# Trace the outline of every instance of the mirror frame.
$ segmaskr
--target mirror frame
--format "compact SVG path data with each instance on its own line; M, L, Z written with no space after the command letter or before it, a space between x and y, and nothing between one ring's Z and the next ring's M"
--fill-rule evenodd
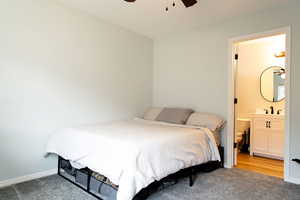
M262 82L262 77L264 73L268 70L272 68L276 68L274 67L280 68L285 70L283 67L279 66L271 66L262 71L261 75L260 76L260 93L263 99L269 102L274 103L283 102L281 101L285 100L286 96L279 101L271 101L265 98L262 92L262 86L261 88ZM285 85L286 87L286 84Z

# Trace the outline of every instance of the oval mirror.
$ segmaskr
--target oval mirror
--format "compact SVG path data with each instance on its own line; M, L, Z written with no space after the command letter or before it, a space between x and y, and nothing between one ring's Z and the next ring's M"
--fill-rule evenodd
M266 100L272 102L277 102L282 101L285 97L285 77L286 73L284 68L278 66L274 66L268 68L262 72L260 83L261 81L260 88L262 97Z

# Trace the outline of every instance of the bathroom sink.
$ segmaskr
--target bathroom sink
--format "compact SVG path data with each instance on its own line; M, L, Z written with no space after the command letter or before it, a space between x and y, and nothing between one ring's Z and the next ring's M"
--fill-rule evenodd
M284 113L285 115L284 111L280 111L282 112L278 115L277 112L277 110L274 114L270 114L270 111L267 115L263 109L258 109L257 108L256 113L253 114L260 115L271 116L284 116Z
M259 115L272 116L284 116L284 113L279 114L275 113L277 114L271 114L259 113L255 113L255 115Z
M267 114L263 112L257 112L253 114L256 114L254 115L268 116L284 116L284 113L283 112L278 115L277 113L273 114L269 114L271 113Z

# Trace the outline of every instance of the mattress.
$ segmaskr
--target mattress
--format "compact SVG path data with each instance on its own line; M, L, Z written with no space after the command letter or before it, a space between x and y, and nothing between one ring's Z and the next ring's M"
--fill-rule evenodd
M54 153L83 167L87 167L101 176L108 178L113 185L118 186L117 200L130 200L142 189L146 187L155 181L158 181L169 175L186 168L202 164L211 161L220 161L220 157L216 142L212 132L205 128L195 128L161 122L150 121L139 119L133 120L94 124L70 128L61 130L53 134L50 138L47 147L47 153Z

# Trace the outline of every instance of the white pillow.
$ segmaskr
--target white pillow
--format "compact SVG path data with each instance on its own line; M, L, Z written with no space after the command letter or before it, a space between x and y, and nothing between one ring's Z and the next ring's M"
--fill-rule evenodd
M211 130L211 131L215 131L219 129L224 125L225 121L220 117L214 114L208 113L194 112L196 113L191 114L186 123L188 125L205 127Z
M145 113L143 119L147 120L151 120L154 121L156 119L163 109L164 108L151 107L153 108L149 108Z

